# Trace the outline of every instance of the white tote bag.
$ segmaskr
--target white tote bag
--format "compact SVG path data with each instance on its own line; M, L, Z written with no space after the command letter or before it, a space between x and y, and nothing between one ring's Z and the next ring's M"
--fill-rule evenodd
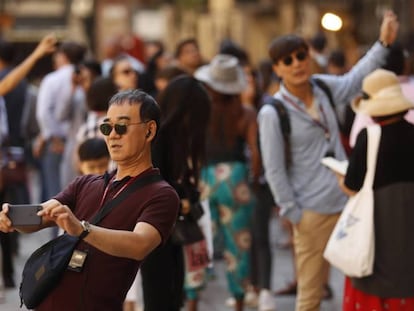
M381 134L381 129L379 125L374 125L367 128L368 132L367 171L365 177L363 186L358 193L350 197L333 230L324 252L324 258L334 266L340 270L346 275L352 277L361 277L370 275L373 271L375 244L374 221L374 204L372 187L375 173L377 155L379 142Z

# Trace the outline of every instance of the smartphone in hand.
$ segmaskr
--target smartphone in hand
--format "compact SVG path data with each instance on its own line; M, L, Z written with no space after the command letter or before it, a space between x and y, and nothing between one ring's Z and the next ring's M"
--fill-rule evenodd
M23 226L40 225L43 217L36 215L43 207L39 204L22 204L18 205L14 204L9 204L8 216L12 223L13 227Z

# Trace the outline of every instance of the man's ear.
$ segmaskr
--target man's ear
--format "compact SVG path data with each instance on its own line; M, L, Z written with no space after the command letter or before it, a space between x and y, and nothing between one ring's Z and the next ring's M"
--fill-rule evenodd
M155 121L152 120L148 122L148 127L145 138L152 140L155 135L157 131L157 125Z

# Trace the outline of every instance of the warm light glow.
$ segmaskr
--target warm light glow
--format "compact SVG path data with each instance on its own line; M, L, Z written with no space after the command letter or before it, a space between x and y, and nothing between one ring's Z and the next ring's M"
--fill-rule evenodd
M337 15L332 13L325 13L322 18L321 23L323 28L330 31L339 31L342 27L343 23L341 18Z

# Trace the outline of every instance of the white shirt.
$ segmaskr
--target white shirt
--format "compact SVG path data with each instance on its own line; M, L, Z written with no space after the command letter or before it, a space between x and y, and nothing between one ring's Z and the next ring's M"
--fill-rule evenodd
M39 87L37 102L36 117L39 124L41 134L46 140L54 136L62 137L66 137L69 125L67 121L63 122L56 117L56 108L59 102L68 102L71 100L72 90L72 83L73 65L66 65L50 73L44 77Z

